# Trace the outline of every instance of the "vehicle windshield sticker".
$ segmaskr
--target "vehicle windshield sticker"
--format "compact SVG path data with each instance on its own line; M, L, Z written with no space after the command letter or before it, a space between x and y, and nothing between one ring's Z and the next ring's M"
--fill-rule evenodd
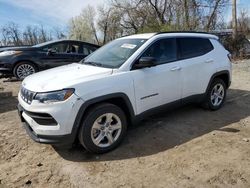
M120 47L125 48L134 49L137 45L125 43L126 44L124 44Z

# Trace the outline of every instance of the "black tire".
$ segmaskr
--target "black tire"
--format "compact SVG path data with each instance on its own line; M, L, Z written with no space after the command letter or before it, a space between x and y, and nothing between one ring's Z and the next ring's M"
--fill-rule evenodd
M84 118L78 134L78 136L80 143L84 146L87 151L94 153L105 153L114 149L120 144L125 136L127 128L127 122L126 117L123 111L118 106L111 104L107 103L103 103L94 106L88 111ZM117 130L112 130L115 132L109 133L110 136L111 135L115 135L117 136L115 140L111 145L107 146L100 146L94 143L94 140L99 136L104 134L108 134L108 133L103 133L106 131L93 128L92 130L92 127L94 127L94 123L98 121L98 119L102 121L104 121L97 125L102 127L102 129L108 129L106 125L107 119L106 114L115 114L111 118L112 123L108 123L112 128L112 124L117 118L118 116L119 122L119 127L121 123L121 129ZM109 141L108 136L104 136L102 141L99 144L101 145L110 144ZM98 136L94 137L95 132Z
M16 64L13 70L13 74L16 78L21 80L28 76L37 72L38 70L37 68L33 63L29 62L20 62ZM27 67L28 68L25 75L25 72L23 76L21 76L19 70L23 67Z
M224 81L223 80L219 78L215 78L209 88L207 92L205 100L202 106L207 109L214 111L220 109L223 105L225 101L227 92L227 88ZM216 91L215 87L219 88L221 85L223 88L223 93L224 91L223 97L222 99L218 99L218 103L216 106L215 97L212 97L212 94L213 96L215 89ZM219 97L222 97L222 93L221 91L221 96Z

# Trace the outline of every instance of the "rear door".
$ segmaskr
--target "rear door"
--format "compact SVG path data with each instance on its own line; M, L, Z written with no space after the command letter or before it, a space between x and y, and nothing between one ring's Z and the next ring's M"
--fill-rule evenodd
M78 42L71 42L70 47L70 52L73 58L74 63L75 62L78 62L85 58L87 55L83 53L82 43Z
M182 98L198 94L202 94L205 93L208 83L212 75L215 71L213 52L214 48L209 39L205 38L189 37L179 38L177 39L179 55L180 62L182 69Z
M79 62L80 61L86 57L90 54L94 52L97 48L97 47L91 45L86 43L80 42L71 42L71 48L70 46L71 51L71 55L73 56L75 62Z

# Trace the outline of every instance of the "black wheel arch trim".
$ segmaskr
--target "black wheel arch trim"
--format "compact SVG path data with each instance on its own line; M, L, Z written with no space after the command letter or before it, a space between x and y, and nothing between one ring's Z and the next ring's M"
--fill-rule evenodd
M227 85L228 89L231 83L230 82L230 74L228 70L224 70L222 71L221 71L214 73L211 77L206 90L206 93L208 93L208 91L214 79L219 76L225 74L227 74L228 78L228 87Z
M128 96L124 93L112 93L114 94L109 94L91 99L84 102L80 108L75 119L71 133L73 139L72 143L76 140L79 129L84 117L86 110L92 105L110 100L117 98L121 98L125 103L127 107L129 112L130 119L133 123L133 121L135 118L135 114L134 109Z
M35 65L35 66L37 69L38 72L40 70L40 66L38 65L39 64L34 61L29 59L18 59L18 61L17 59L13 65L12 70L13 71L18 63L20 63L25 62L30 63L34 65Z

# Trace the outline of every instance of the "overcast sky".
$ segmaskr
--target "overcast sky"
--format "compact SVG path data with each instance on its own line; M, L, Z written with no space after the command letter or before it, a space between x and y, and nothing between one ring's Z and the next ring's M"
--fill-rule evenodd
M11 21L17 23L20 27L24 27L27 25L42 24L46 27L50 28L57 27L65 28L67 26L69 19L75 16L80 14L81 10L89 4L90 5L96 7L109 2L109 0L0 0L0 27L5 24ZM238 0L239 9L245 8L250 14L250 0ZM231 11L229 8L225 13L225 18L228 22L231 18Z

